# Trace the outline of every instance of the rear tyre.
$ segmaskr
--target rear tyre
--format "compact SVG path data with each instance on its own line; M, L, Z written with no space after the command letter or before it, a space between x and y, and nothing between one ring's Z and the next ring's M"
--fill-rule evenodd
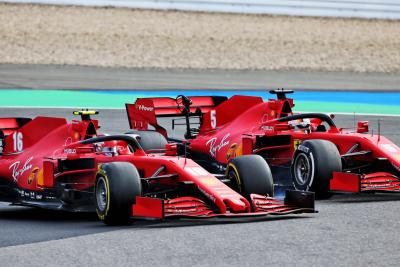
M95 189L95 199L96 211L100 220L109 225L121 225L128 224L130 220L132 204L134 204L137 196L141 196L141 185L139 173L133 164L126 162L114 162L101 165L97 173Z
M268 195L272 198L274 194L274 190L273 177L270 168L266 161L259 155L245 155L243 156L236 157L228 163L226 174L228 178L231 182L233 184L233 188L243 195L245 197L250 200L250 194Z
M291 167L291 174L294 186L296 189L306 191L311 191L315 192L316 197L321 199L330 197L332 193L329 193L330 187L330 180L332 177L333 172L340 171L342 170L341 156L336 146L331 141L315 139L316 140L306 140L300 144L294 154Z
M156 131L129 131L128 134L136 134L140 136L140 138L139 143L145 151L148 150L160 150L165 149L165 146L168 142L166 138L163 135Z

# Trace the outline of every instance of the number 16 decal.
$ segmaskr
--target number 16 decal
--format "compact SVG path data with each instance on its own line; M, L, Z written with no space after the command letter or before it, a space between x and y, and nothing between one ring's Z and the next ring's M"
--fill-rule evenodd
M210 111L211 123L211 128L214 129L215 129L217 125L216 116L216 110L212 110Z
M19 152L21 152L23 149L23 134L20 132L14 132L13 137L13 139L14 151Z

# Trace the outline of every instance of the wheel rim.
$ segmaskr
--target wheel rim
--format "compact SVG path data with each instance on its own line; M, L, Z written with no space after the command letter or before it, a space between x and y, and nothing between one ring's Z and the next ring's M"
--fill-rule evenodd
M310 181L312 169L311 171L311 164L309 159L305 154L301 153L296 157L296 159L294 165L294 175L296 180L299 185L305 185Z
M98 209L101 211L103 211L106 209L107 205L108 192L105 179L103 178L105 177L99 177L99 178L96 185L96 197Z
M231 185L232 189L233 189L238 192L241 193L242 190L241 189L239 185L239 180L235 171L231 170L232 171L229 171L228 175L228 179L229 179L232 186Z

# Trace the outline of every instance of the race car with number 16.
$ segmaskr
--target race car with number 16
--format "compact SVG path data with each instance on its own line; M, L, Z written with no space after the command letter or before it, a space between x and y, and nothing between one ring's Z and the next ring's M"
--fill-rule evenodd
M81 116L81 120L74 120L70 122L63 118L50 117L22 118L0 118L0 200L19 205L59 210L76 211L96 211L100 220L111 225L128 223L132 218L160 219L189 217L194 218L260 216L276 214L280 215L293 213L314 212L314 195L309 193L300 191L288 191L284 201L279 201L273 198L273 182L269 167L261 157L254 155L236 158L231 162L232 170L227 176L215 176L204 169L192 160L178 155L176 145L167 145L162 153L146 153L138 142L138 136L129 134L109 135L99 133L99 121L91 118L97 111L82 110L73 113Z

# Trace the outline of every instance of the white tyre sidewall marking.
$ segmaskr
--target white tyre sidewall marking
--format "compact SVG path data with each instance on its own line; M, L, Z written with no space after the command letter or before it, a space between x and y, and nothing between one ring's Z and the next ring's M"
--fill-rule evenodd
M313 183L314 177L314 158L312 152L310 152L309 155L311 159L310 163L311 167L311 177L308 187L307 186L307 191L311 188Z
M310 182L308 184L306 188L306 191L310 191L309 190L312 186L314 178L315 169L314 164L314 157L312 153L313 152L306 153L302 151L301 153L303 153L307 158L308 154L310 158L311 172ZM300 188L297 188L296 183L295 185L295 189L298 189Z

